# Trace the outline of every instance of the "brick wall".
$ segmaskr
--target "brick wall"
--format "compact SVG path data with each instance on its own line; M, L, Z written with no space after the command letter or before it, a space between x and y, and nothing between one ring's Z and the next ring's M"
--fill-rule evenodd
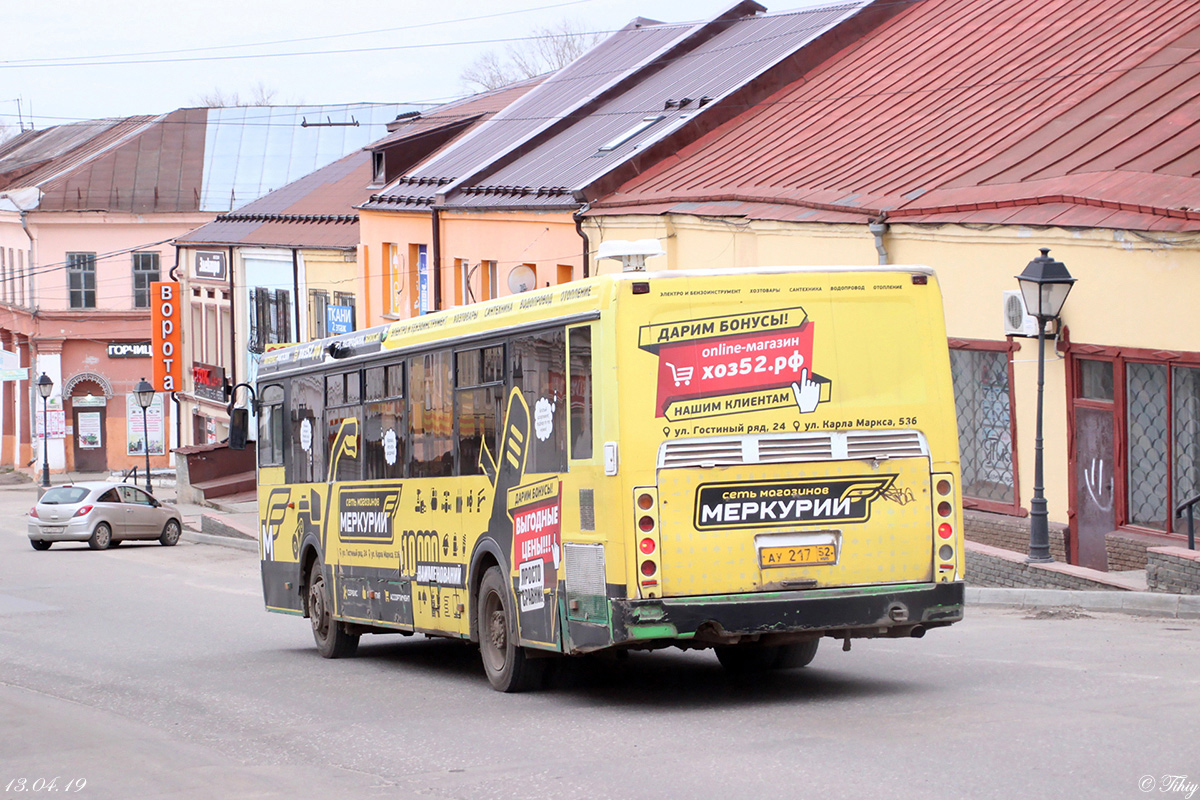
M1161 536L1124 531L1114 531L1106 535L1106 548L1109 571L1146 569L1148 560L1147 552L1150 548L1175 546L1177 539Z
M1000 548L969 541L966 548L966 569L965 578L968 585L986 587L1045 588L1083 590L1125 590L1132 588L1119 579L1110 579L1103 573L1056 561L1048 564L1029 564L1025 562L1026 555Z
M1148 561L1146 566L1148 587L1151 591L1184 594L1200 594L1200 552L1172 546L1165 547L1152 547L1147 550Z
M968 509L964 509L964 536L969 541L1022 554L1028 556L1030 536L1030 521L1028 517L1017 517ZM1064 539L1065 526L1050 522L1049 527L1049 536L1051 555L1057 561L1066 562Z

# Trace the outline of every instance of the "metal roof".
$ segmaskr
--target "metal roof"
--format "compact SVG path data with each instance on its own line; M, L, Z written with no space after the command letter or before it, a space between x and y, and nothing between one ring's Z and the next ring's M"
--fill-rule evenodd
M710 111L726 97L860 10L867 2L854 2L781 14L743 16L710 32L710 37L687 48L681 47L665 56L659 64L621 91L611 93L560 132L505 166L492 170L447 198L447 205L468 206L579 204L572 197L573 190L580 190L689 121ZM538 191L558 187L558 192Z
M630 181L594 205L605 213L693 213L686 204L741 203L746 216L785 218L807 211L814 222L887 215L895 222L966 222L1171 230L1200 230L1200 5L1193 0L1146 0L1135 5L1115 0L922 0L909 6L773 96Z
M607 162L625 163L641 146L678 126L680 117L700 114L701 98L708 97L707 107L807 41L809 29L824 31L833 21L870 3L860 0L820 10L764 20L755 16L764 9L752 0L739 1L706 22L667 25L637 18L471 132L379 193L379 203L429 205L438 193L453 192L458 185L488 188L486 203L476 200L481 192L454 194L451 204L496 205L496 194L506 194L519 205L577 205L569 193L582 180L606 168L592 158L601 146L648 113L660 112L667 100L691 97L689 106L671 113L672 118L608 153ZM498 173L517 182L495 180Z
M387 135L387 124L402 112L416 110L417 106L394 104L349 104L345 105L234 107L209 110L204 141L204 185L200 202L200 210L217 212L230 210L283 186Z
M242 107L214 109L182 109L163 115L73 123L44 130L26 132L0 146L0 193L35 187L40 195L39 211L103 210L136 213L169 212L221 212L253 200L361 148L387 134L387 122L416 106L395 104L352 104L333 106Z
M371 172L371 153L359 150L341 159L201 227L176 240L181 245L243 245L347 249L356 247L359 240L358 216L353 207L368 197Z

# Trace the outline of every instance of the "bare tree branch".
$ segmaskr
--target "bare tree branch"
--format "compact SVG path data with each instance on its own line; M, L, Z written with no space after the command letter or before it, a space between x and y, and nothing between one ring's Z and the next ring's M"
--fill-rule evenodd
M507 47L503 57L493 50L485 52L462 71L460 78L468 89L491 90L562 68L596 45L603 37L601 33L587 31L578 20L565 19L554 25L535 28L531 39Z

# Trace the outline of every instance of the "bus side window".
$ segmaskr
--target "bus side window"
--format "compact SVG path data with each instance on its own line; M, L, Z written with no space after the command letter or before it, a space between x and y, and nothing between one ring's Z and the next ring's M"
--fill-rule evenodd
M258 419L258 462L260 466L282 466L284 462L284 391L280 385L271 385L261 389Z
M530 446L526 464L526 473L554 473L565 472L567 468L567 437L566 352L564 331L559 329L513 339L511 346L512 367L510 374L513 386L521 391L529 408L531 423L529 432Z
M568 329L570 376L570 435L572 459L591 459L593 454L593 395L592 372L592 327L584 326Z
M290 441L291 453L287 479L289 483L302 483L324 480L323 470L324 464L320 429L324 410L324 390L321 375L305 375L292 380L290 388Z
M369 479L391 479L404 477L407 458L407 425L404 417L403 363L365 369L366 381L362 440L363 444L364 478Z
M409 363L409 385L408 398L409 408L410 460L409 477L435 477L448 476L453 473L453 432L452 361L450 351L442 351L414 357Z
M499 421L503 413L502 403L504 398L503 371L504 362L502 346L461 351L455 354L456 364L455 369L459 460L458 475L484 474L481 464L481 453L485 442L493 460L499 458L498 445Z
M326 375L325 408L325 452L333 481L352 481L362 479L362 466L360 442L362 415L359 403L361 395L361 374L358 370L349 372Z

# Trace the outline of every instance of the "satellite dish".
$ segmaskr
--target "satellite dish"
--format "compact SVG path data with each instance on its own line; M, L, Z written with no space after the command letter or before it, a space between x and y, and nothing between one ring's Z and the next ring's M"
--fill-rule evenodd
M514 294L528 291L536 287L536 271L528 265L520 265L513 268L509 273L507 282L510 292Z

